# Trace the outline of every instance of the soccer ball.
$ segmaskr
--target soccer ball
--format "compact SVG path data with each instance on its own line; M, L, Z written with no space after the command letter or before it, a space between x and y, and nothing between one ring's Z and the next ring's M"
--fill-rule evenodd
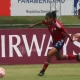
M0 68L0 78L3 78L5 75L5 69L1 67Z

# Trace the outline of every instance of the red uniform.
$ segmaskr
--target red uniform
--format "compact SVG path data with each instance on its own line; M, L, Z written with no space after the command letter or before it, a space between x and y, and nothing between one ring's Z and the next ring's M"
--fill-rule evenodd
M55 41L59 41L65 38L67 36L63 33L65 29L63 25L57 20L55 21L57 22L50 25L49 26L45 20L41 22L43 23L42 24L48 25L47 26L49 31L51 35L53 40Z

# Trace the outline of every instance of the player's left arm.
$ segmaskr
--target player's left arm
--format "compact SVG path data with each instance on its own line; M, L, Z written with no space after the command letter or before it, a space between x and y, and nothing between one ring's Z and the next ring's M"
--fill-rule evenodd
M57 22L56 21L56 25L59 29L60 30L68 37L69 37L69 38L73 43L73 40L71 36L70 36L68 32L64 27L65 26L61 25Z
M66 34L67 38L68 36L72 43L73 41L73 40L71 36L69 35L68 31L64 29L63 32Z

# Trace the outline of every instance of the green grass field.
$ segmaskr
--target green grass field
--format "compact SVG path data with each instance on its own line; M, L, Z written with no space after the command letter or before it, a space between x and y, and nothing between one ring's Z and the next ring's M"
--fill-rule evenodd
M45 17L43 16L13 16L11 17L0 17L0 28L6 28L4 29L11 28L25 28L29 27L27 25L21 26L23 25L14 26L10 26L12 25L8 26L2 24L34 24L41 21L45 19ZM78 24L80 25L80 21L77 16L62 16L61 19L62 24L68 24L72 25L75 24L73 25ZM44 28L44 26L35 26L35 28ZM69 28L70 27L80 27L80 26L64 26Z
M6 72L6 73L5 77L0 79L1 80L79 80L80 78L80 64L53 64L49 65L49 66L44 76L42 77L40 77L37 75L40 70L42 67L42 65L1 65L1 67L5 68Z
M13 16L11 17L0 17L0 24L30 24L33 23L31 24L38 22L39 22L45 19L45 17L43 16ZM64 24L80 24L80 21L77 16L62 16L61 18L61 22Z

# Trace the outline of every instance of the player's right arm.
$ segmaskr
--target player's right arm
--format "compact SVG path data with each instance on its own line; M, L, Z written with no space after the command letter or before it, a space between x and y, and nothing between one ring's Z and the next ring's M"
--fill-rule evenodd
M31 28L38 25L42 24L42 22L37 22L39 23L29 25L29 28Z
M35 26L43 24L46 25L47 24L46 20L41 21L43 22L37 22L39 23L29 25L29 28L31 28Z

